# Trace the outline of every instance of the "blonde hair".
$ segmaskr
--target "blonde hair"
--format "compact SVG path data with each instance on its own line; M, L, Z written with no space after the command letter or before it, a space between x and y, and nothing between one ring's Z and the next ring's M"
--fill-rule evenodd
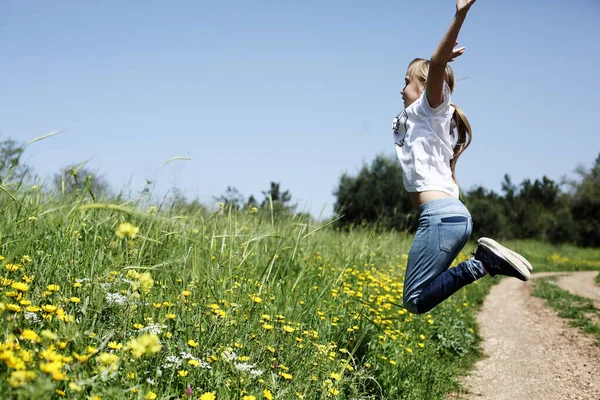
M452 177L456 183L455 170L455 166L458 158L466 149L470 145L472 137L472 132L470 124L464 112L457 106L451 103L455 110L452 117L456 125L458 136L457 141L453 149L453 157L450 163L452 173ZM410 79L416 79L425 85L426 83L429 70L429 60L420 58L416 58L409 64L408 71ZM449 64L446 64L444 78L449 87L452 93L455 86L455 80L454 73Z

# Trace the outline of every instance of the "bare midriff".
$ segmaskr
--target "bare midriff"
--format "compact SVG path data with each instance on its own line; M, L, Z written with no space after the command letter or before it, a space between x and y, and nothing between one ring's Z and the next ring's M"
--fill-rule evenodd
M419 206L429 201L444 198L452 198L453 196L445 192L433 190L432 191L414 192L409 192L409 195L413 208L417 210L419 209Z

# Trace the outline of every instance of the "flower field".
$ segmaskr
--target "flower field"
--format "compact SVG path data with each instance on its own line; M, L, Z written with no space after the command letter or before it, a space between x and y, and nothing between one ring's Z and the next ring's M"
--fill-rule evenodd
M119 205L99 203L81 197L62 200L33 188L15 195L0 197L4 212L0 215L1 238L0 245L0 390L4 398L143 399L385 399L436 399L458 389L457 380L478 356L474 314L494 280L487 278L467 287L428 314L414 315L402 308L403 273L412 236L363 230L338 232L326 223L314 223L300 217L279 218L268 210L230 210L223 207L211 213L180 210L163 205L149 206L134 202Z

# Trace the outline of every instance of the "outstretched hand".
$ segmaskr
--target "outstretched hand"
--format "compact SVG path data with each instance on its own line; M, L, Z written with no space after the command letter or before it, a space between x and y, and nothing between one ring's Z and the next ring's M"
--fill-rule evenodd
M466 14L470 8L475 2L477 0L457 0L456 6L457 12L458 13L462 13Z
M463 54L464 54L466 47L460 47L452 50L452 52L448 60L448 62L451 62L455 60L455 59ZM458 43L459 42L455 42L455 47Z

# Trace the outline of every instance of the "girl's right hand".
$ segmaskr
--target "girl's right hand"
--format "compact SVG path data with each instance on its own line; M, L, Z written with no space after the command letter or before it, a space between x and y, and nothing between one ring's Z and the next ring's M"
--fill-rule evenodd
M466 14L470 8L475 2L477 0L457 0L456 6L457 12L457 14Z

